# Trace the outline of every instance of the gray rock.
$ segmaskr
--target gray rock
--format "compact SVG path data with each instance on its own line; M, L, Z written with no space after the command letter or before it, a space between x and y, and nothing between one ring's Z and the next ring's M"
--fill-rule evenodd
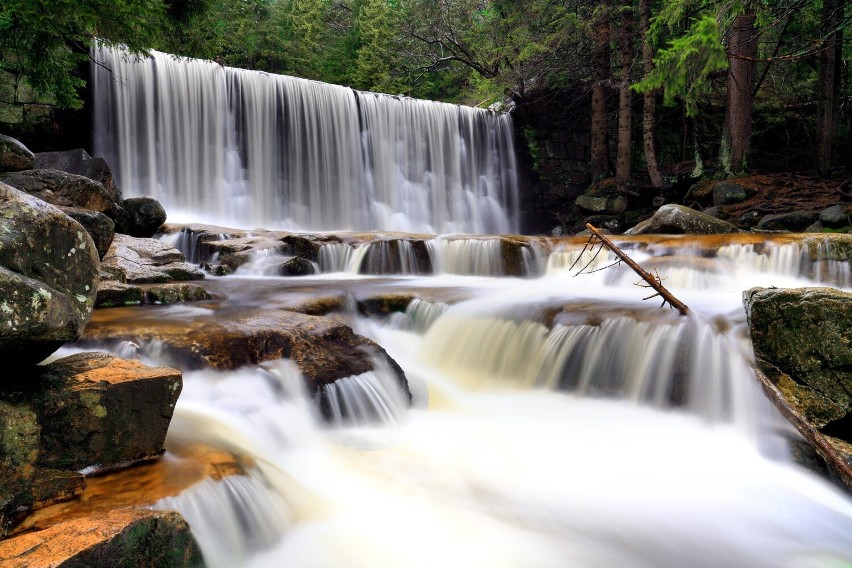
M8 364L22 366L39 362L66 342L77 340L91 315L96 293L99 265L97 251L91 237L82 226L55 207L0 182L0 266L0 357Z
M92 238L98 252L99 258L103 258L110 246L114 237L115 227L113 220L108 217L104 214L96 211L74 207L59 207L64 213L81 224L87 231Z
M764 373L776 384L793 407L818 429L849 417L852 409L852 294L831 288L770 289L755 288L744 293L743 299L755 354Z
M758 223L756 227L759 230L792 231L801 231L818 220L818 213L810 211L793 211L785 213L769 215L764 216Z
M757 211L748 211L742 215L738 218L736 224L743 227L750 228L754 227L759 222L760 218L760 213Z
M127 284L112 280L102 279L99 283L95 307L100 308L118 307L142 304L145 298L145 294L141 287L137 285Z
M844 204L838 204L822 210L819 215L819 219L822 224L828 227L837 228L852 225L852 206Z
M54 205L61 206L83 208L108 214L119 207L112 199L101 184L84 176L62 172L57 170L26 170L28 171L13 172L0 175L0 181Z
M125 199L122 204L123 208L127 214L127 218L117 222L117 231L135 237L145 238L150 237L156 233L157 229L165 223L167 216L161 204L153 198L145 196Z
M35 160L33 153L20 142L13 138L4 135L0 135L0 172L8 172L33 169Z
M746 189L739 185L728 181L720 181L715 184L713 188L713 206L729 205L739 203L748 198L748 193Z
M682 205L672 204L665 204L650 218L624 233L629 235L650 234L720 234L741 232L732 224L718 219Z
M121 191L115 183L111 170L105 160L99 157L93 158L83 149L75 149L67 151L45 152L35 154L35 169L51 169L84 176L101 183L114 202L121 203L122 199Z
M148 283L162 283L174 281L199 280L204 279L204 274L199 269L184 262L184 254L173 247L159 240L136 238L117 233L101 264L102 270L109 275L110 279L123 283L135 284Z
M598 213L607 211L608 207L608 200L604 197L597 197L585 195L580 195L575 200L575 205L584 210Z
M145 296L148 302L154 304L171 304L185 302L191 302L211 299L210 294L201 286L196 284L182 283L170 283L151 287L146 291Z
M278 274L282 276L302 276L314 274L314 265L309 261L300 257L293 257L278 265Z
M821 233L824 229L824 225L819 221L810 225L803 230L803 232L808 233Z

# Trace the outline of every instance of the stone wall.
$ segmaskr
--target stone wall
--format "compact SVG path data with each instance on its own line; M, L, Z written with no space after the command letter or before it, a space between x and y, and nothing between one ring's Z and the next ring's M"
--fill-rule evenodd
M583 193L591 182L590 155L590 99L588 94L579 88L575 90L544 94L518 105L513 114L520 172L519 179L521 190L521 225L523 234L549 233L554 227L559 226L558 212L570 209L576 197Z

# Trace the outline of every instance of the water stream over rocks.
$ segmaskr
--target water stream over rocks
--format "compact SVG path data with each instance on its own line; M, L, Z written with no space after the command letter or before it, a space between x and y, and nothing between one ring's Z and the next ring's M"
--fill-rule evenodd
M657 271L671 291L693 310L688 318L643 299L634 274L616 267L580 277L568 268L582 248L582 240L517 238L531 253L524 276L506 277L498 239L429 237L430 273L360 274L343 261L320 261L321 274L298 278L243 273L207 279L204 284L214 300L189 305L99 310L90 325L100 336L149 338L134 345L136 355L157 361L166 355L156 330L188 326L203 335L202 321L232 319L235 314L294 311L343 322L384 348L405 373L411 402L383 358L370 371L307 390L300 369L284 358L227 370L200 369L186 372L168 443L203 443L223 447L254 460L252 476L206 481L158 504L181 512L193 528L210 566L468 566L809 567L842 566L852 562L852 500L835 486L793 462L788 442L799 437L765 398L753 376L751 346L746 334L741 292L753 286L798 287L822 282L849 289L849 264L831 260L831 241L815 242L790 237L729 236L709 238L646 237L620 241L646 267ZM416 241L423 236L360 235L348 255L401 238ZM440 243L465 242L456 250Z

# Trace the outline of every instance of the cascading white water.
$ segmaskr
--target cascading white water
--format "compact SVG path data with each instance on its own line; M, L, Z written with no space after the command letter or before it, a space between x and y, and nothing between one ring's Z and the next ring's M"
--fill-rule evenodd
M468 107L354 91L348 88L290 77L224 67L212 62L181 58L157 52L140 59L112 49L94 48L95 152L107 159L127 196L150 195L161 201L173 220L182 216L238 227L381 230L484 233L517 232L517 189L511 117Z
M655 256L654 246L630 253L668 278L673 266L682 274L665 282L694 312L686 318L641 301L644 292L632 285L636 277L611 269L577 277L564 266L578 257L579 248L554 252L547 275L526 279L440 275L369 278L354 275L305 281L305 287L344 287L362 296L372 285L420 290L447 301L412 300L405 312L384 321L357 319L356 330L375 339L405 370L415 401L410 410L378 373L342 379L314 399L305 394L298 371L285 360L232 371L187 372L169 439L225 446L258 464L247 479L206 482L157 505L180 510L190 521L210 567L439 566L662 568L735 566L801 568L844 566L852 562L852 500L832 485L792 463L786 441L798 436L764 397L749 368L753 358L745 332L741 292L751 286L798 286L814 284L796 275L803 267L778 269L760 259L733 263L723 254L713 259L695 247ZM236 283L219 300L234 310L256 293L235 274ZM192 317L188 308L170 307L177 318ZM132 347L157 358L155 349ZM289 294L282 280L281 298Z

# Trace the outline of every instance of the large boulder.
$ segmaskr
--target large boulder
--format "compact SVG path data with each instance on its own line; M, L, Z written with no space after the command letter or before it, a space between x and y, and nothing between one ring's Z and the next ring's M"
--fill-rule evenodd
M842 204L836 204L821 211L819 215L819 221L825 226L835 228L852 225L852 205Z
M176 512L145 509L120 509L104 514L66 521L41 531L28 533L0 542L0 564L8 568L178 568L204 566L202 555L186 521Z
M125 199L122 204L126 216L117 222L117 231L135 237L145 238L153 236L161 226L165 223L167 215L161 204L153 198L145 196Z
M4 135L0 135L0 172L7 172L33 169L35 161L34 154L20 142L13 138Z
M115 225L112 219L100 212L74 207L59 207L61 211L81 224L87 231L92 238L98 252L99 257L103 258L112 242L115 232Z
M101 183L114 202L121 203L123 198L120 190L115 183L112 173L106 161L100 157L92 158L83 148L65 151L35 153L35 169L51 169L84 176Z
M100 183L84 176L64 172L57 170L39 169L8 173L0 175L0 181L52 204L57 206L76 207L104 213L111 216L119 206Z
M756 358L768 378L779 388L791 405L815 427L850 442L852 433L852 344L852 294L831 288L774 289L754 288L744 293L744 302Z
M0 311L2 318L0 329L0 356L5 362L7 369L36 363L49 355L63 344L77 339L91 315L96 294L99 265L97 250L90 236L82 226L56 208L39 199L0 183L0 268Z
M174 281L199 280L204 278L204 274L198 269L184 262L185 257L181 252L165 242L153 239L136 238L122 234L116 234L101 264L102 270L114 280L123 283L137 284L144 283L161 283Z
M78 470L89 467L108 468L154 457L162 453L165 436L182 384L181 372L175 369L148 367L135 360L125 360L106 353L86 352L70 356L32 370L33 378L20 378L0 392L0 398L30 408L37 415L40 426L38 465L51 468Z
M742 186L732 182L726 181L720 181L715 184L712 191L713 201L713 205L717 207L739 203L745 200L749 197L748 191Z
M717 234L736 233L740 232L735 225L695 210L685 206L674 204L666 204L659 208L651 218L640 223L624 233L630 235L653 234Z

